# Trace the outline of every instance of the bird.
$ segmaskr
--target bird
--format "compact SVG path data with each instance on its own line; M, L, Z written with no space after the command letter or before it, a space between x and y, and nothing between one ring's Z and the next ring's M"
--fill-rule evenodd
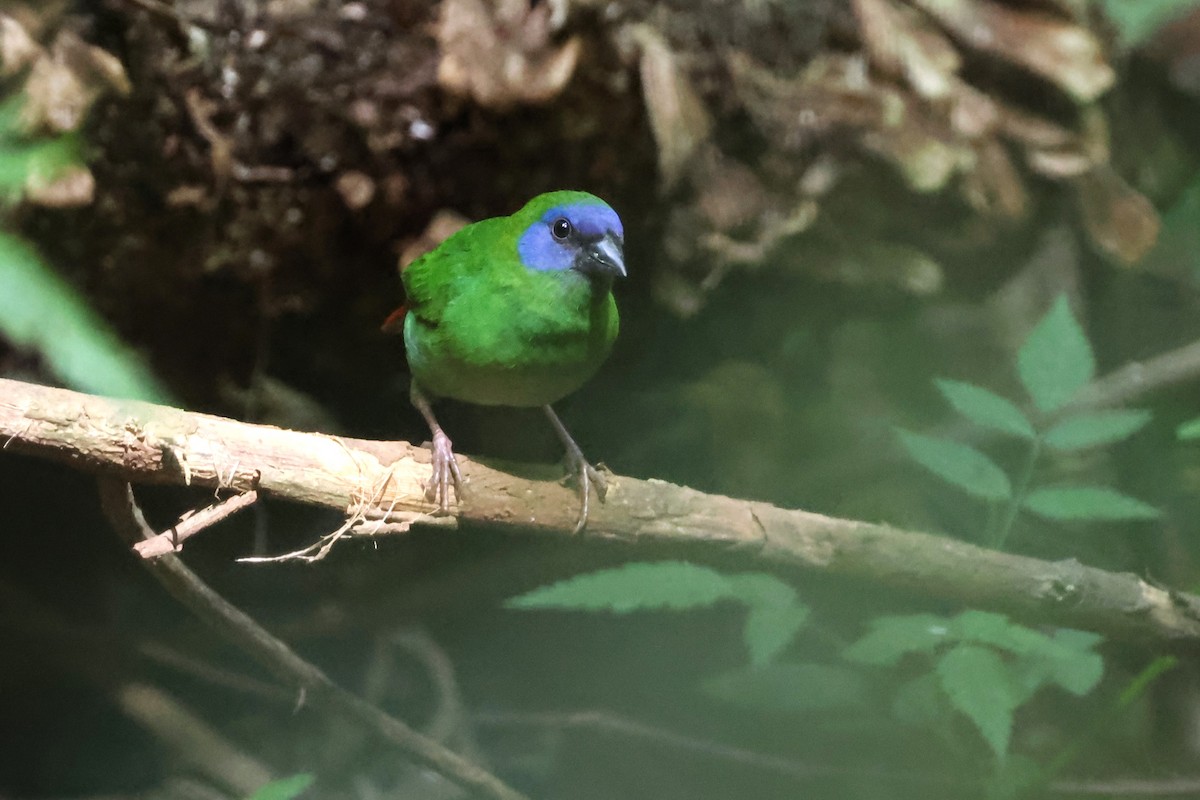
M442 513L449 513L452 494L461 500L463 479L450 439L438 422L431 404L440 397L485 406L541 407L566 451L567 468L576 478L581 503L574 533L586 527L591 486L603 502L608 487L605 478L587 460L551 405L590 380L609 354L619 331L619 316L612 289L615 279L626 277L623 223L605 200L587 192L562 190L537 195L512 215L484 219L465 226L401 271L405 303L384 322L385 331L401 328L411 376L410 399L427 424L431 433L432 473L426 492Z

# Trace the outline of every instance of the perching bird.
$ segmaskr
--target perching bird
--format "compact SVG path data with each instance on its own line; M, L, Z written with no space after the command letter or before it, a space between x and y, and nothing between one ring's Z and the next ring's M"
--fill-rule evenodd
M432 438L432 477L426 494L447 512L452 488L461 495L462 477L449 439L435 418L430 401L440 396L482 405L542 407L566 449L569 467L577 476L582 505L575 531L586 525L590 483L602 501L606 490L604 479L587 461L550 405L578 388L595 373L609 353L618 332L618 313L611 289L614 278L625 275L622 223L611 207L596 196L580 191L557 191L536 196L514 215L487 219L468 225L407 267L401 274L407 301L385 324L386 329L402 319L406 353L412 375L411 400L428 423Z

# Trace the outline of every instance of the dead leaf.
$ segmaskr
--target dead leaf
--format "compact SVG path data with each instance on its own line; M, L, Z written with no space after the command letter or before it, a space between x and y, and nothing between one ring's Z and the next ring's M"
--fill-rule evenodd
M9 77L20 72L29 66L43 51L19 22L9 15L0 14L0 76Z
M909 8L896 6L891 0L854 0L854 9L859 22L860 32L872 63L883 73L907 81L917 95L929 100L945 98L952 91L952 79L961 65L961 58L950 42L939 32L934 30Z
M449 92L470 97L485 107L502 110L518 105L545 103L557 96L573 75L581 47L579 37L572 37L559 47L551 39L551 8L544 3L531 7L528 0L507 0L494 4L486 4L480 0L442 0L436 30L441 56L438 67L438 83Z
M401 252L399 260L400 269L402 270L422 255L431 251L456 232L468 224L469 220L455 211L444 209L437 212L424 231L420 236L406 244Z
M25 90L28 99L22 107L20 117L22 129L28 133L62 133L76 130L82 122L88 103L88 93L84 85L73 71L63 63L47 56L35 60L26 83Z
M979 212L988 216L1016 220L1026 216L1029 204L1029 195L1022 177L1003 143L995 138L980 140L975 146L975 166L966 172L963 183L963 192L969 204Z
M649 25L635 25L628 32L640 49L639 68L644 101L658 151L658 161L664 189L669 189L677 183L686 166L700 144L708 139L712 121L666 41Z
M1141 260L1157 241L1161 226L1161 219L1150 201L1130 186L1110 167L1103 165L1075 178L1074 185L1085 227L1094 243L1104 252L1126 266L1132 266Z
M72 33L64 31L58 35L49 51L42 51L34 60L24 87L28 100L21 109L21 127L28 133L46 132L61 133L77 130L94 101L110 90L127 95L130 85L120 62L110 54L81 40Z
M101 48L88 44L70 31L63 31L58 34L51 48L52 56L69 66L89 88L99 92L111 90L122 96L128 95L132 90L132 86L119 59Z
M1060 88L1078 102L1089 102L1097 98L1113 85L1116 73L1107 62L1100 42L1089 30L1074 23L1031 8L1005 5L987 0L954 0L908 0L937 20L955 37L974 49L991 54L1034 73Z
M693 184L696 188L695 204L705 221L713 230L727 232L754 222L767 209L769 200L762 184L750 168L725 156L716 147L708 146L696 160L698 166L692 173Z
M348 208L352 210L359 210L370 204L376 193L376 185L373 179L365 173L355 170L350 170L340 174L335 183L335 187Z
M56 173L51 179L35 172L30 174L26 179L23 196L25 200L36 205L53 208L69 208L90 205L95 195L95 180L91 171L84 165L74 165Z

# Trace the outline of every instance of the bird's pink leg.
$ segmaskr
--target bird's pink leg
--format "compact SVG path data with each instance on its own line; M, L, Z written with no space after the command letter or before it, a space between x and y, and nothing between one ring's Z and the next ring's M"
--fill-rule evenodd
M426 499L437 503L442 513L448 513L450 508L452 483L456 497L461 498L463 481L460 469L452 449L452 442L439 425L433 412L429 401L414 381L410 388L411 401L427 422L431 432L432 470L431 480L426 489Z
M603 475L586 460L581 450L550 405L545 405L543 409L565 448L569 469L578 480L581 503L581 512L574 530L577 535L585 527L588 520L590 487L594 485L599 499L603 502L607 491L607 482Z

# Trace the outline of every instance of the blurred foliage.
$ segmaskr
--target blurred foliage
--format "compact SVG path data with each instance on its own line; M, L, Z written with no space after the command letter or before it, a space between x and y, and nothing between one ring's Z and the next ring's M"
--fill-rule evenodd
M1090 633L1061 628L1051 636L1015 623L998 614L971 610L950 618L928 614L878 617L870 623L870 632L846 649L844 656L854 663L894 668L908 655L919 655L931 661L931 673L923 673L897 691L893 711L901 718L918 725L938 724L939 709L952 709L968 717L1000 762L1007 756L1015 711L1045 686L1056 685L1080 697L1095 688L1103 673L1103 659L1092 650L1102 638ZM948 701L948 705L928 695L940 691Z
M1078 697L1088 694L1103 677L1103 659L1093 650L1103 637L1083 631L1060 629L1049 635L1011 621L996 613L970 610L953 617L924 614L877 617L869 622L870 631L845 649L841 655L852 664L895 669L919 655L926 669L896 689L891 711L902 723L927 728L944 727L950 713L966 716L991 749L999 765L1006 762L1015 712L1045 686L1055 685ZM794 590L774 577L760 573L728 574L684 562L632 563L579 576L511 598L505 605L513 609L548 609L616 612L686 610L708 607L722 600L737 600L751 609L743 633L750 655L748 667L703 679L700 688L713 697L755 711L783 715L841 708L847 713L866 704L871 693L869 678L841 665L776 660L807 620L810 611L798 601Z
M313 784L315 778L312 774L303 773L275 780L263 786L252 794L248 800L292 800L302 794Z
M55 274L26 242L9 233L0 233L0 331L14 344L39 354L52 372L70 387L97 394L166 403L169 396L139 358L128 349L75 289Z
M1135 45L1148 37L1163 24L1198 6L1196 0L1099 0L1100 4L1119 30L1123 42L1128 45Z
M723 600L732 600L745 606L748 611L743 636L753 666L765 665L787 646L805 624L810 610L798 600L794 589L776 577L763 573L725 574L712 569L684 562L631 563L622 567L585 574L526 593L507 602L506 607L516 609L603 610L615 613L654 610L688 610L707 607Z
M953 409L975 424L1023 440L1028 450L1024 465L1015 481L987 455L970 445L898 429L899 439L912 458L947 483L985 501L1005 507L997 514L998 505L991 505L993 523L986 540L1003 549L1021 509L1055 521L1122 521L1155 519L1160 513L1152 506L1105 486L1030 486L1043 448L1068 453L1117 444L1149 424L1153 414L1144 410L1087 411L1068 408L1070 401L1095 378L1096 362L1090 343L1071 311L1066 296L1059 296L1019 349L1017 357L1017 373L1037 415L1035 421L1011 401L984 388L960 381L938 380L934 384Z
M78 290L62 279L38 256L33 247L14 233L0 233L0 332L13 344L38 354L57 377L72 388L108 396L163 402L170 396L137 356L120 339ZM18 96L0 104L0 192L10 203L18 199L32 177L48 181L78 163L80 156L76 137L70 134L31 140L20 134L19 118L24 99Z

